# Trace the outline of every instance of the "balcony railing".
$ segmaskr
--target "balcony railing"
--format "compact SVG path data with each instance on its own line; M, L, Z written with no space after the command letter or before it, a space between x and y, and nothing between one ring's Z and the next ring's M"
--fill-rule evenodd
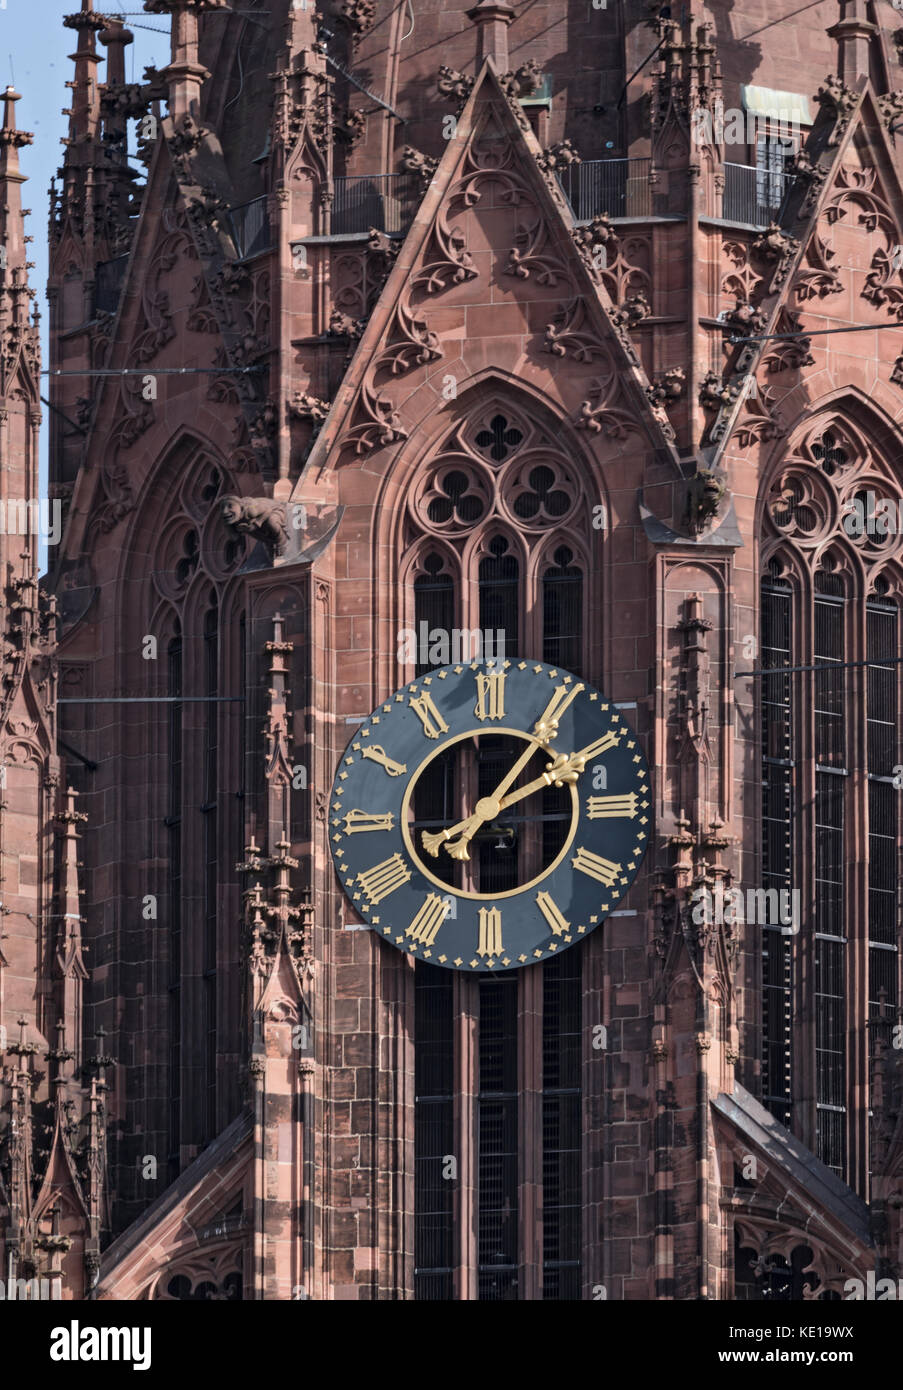
M265 195L229 210L228 217L233 238L240 259L247 259L270 248L270 229L267 211L267 199Z
M420 199L420 185L417 176L408 173L366 176L340 176L333 179L334 195L331 220L331 231L333 235L364 233L374 228L390 235L404 233L414 218Z
M725 220L764 227L777 218L787 189L794 176L776 170L730 163L725 163L724 168L725 179L722 216Z
M578 222L588 221L598 214L607 213L612 217L641 217L650 215L652 210L650 178L651 159L645 158L625 158L590 161L568 166L557 176Z

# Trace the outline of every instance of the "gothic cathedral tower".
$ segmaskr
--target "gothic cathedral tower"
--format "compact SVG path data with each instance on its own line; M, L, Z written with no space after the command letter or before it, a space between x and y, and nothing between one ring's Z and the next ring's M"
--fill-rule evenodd
M903 128L901 16L879 0L831 0L827 31L800 10L762 27L742 0L618 3L384 0L145 0L171 28L171 62L126 82L130 30L81 0L65 153L50 207L49 498L63 529L39 591L35 528L11 534L9 502L38 504L39 332L29 309L14 93L7 89L0 145L0 423L5 706L0 727L0 1261L21 1278L53 1278L66 1299L835 1300L849 1278L901 1273L903 1131L900 1017L903 524L875 525L903 488Z

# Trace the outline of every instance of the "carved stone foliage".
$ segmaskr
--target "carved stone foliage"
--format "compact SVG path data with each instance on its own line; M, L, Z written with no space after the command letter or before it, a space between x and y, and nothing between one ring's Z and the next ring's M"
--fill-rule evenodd
M545 331L545 350L556 356L572 356L577 361L589 362L597 358L607 358L608 352L599 332L593 324L583 296L577 295L561 305ZM645 295L641 292L630 297L614 310L602 305L603 310L630 363L634 366L639 367L639 358L629 336L629 331L650 315L651 309Z
M93 518L92 525L104 533L108 533L133 509L135 502L131 472L128 461L121 456L133 447L155 420L153 403L144 398L141 376L122 376L118 383L118 398L114 423L101 459L100 474L103 500Z
M765 505L772 535L787 537L803 553L820 553L826 542L838 534L856 546L866 567L879 567L903 551L903 527L900 523L899 484L865 438L849 421L821 420L793 443L770 484Z
M451 99L455 103L457 114L461 112L472 91L475 79L449 67L443 64L438 69L437 87L440 96Z
M797 181L802 183L806 189L806 194L800 209L801 216L807 216L815 206L821 189L828 176L829 167L813 159L805 149L801 149L787 164L787 172L793 175Z
M480 204L485 189L491 185L496 203L524 212L515 230L506 271L521 278L535 277L539 284L557 284L561 279L572 294L577 287L554 249L545 220L536 205L535 190L528 186L518 165L507 130L503 128L496 113L489 110L464 153L458 177L449 190L426 241L422 264L412 272L386 331L384 345L367 366L350 427L342 436L341 444L359 454L406 437L395 402L384 391L395 377L441 357L438 337L430 330L424 311L424 300L478 277L460 219ZM352 315L367 313L368 274L349 260L342 265L344 280L338 291L340 310L353 326Z
M194 248L184 217L169 210L163 216L163 225L167 230L154 252L141 284L141 304L137 330L129 350L130 361L135 365L141 365L152 360L176 334L172 323L169 291L165 285L164 278L178 263L181 256L194 258Z
M438 167L439 162L438 158L424 154L413 146L407 145L401 151L400 160L403 171L416 175L420 188L421 196L424 194Z
M796 338L774 339L763 359L763 366L768 373L778 373L788 370L798 371L806 366L813 365L815 360L811 352L811 341L809 337L802 336ZM775 328L775 333L800 333L800 312L783 307L779 315Z
M862 228L869 233L880 233L884 244L875 248L861 293L863 298L878 306L885 306L903 322L903 289L899 282L899 270L894 268L893 251L898 239L894 216L878 185L876 170L841 166L823 216L808 246L803 267L798 273L795 287L798 300L803 301L838 292L843 288L843 282L838 272L838 259L835 244L837 238L847 228Z
M564 140L544 149L537 158L537 164L544 173L555 173L572 165L580 164L582 159L579 153L570 140Z
M467 534L477 525L496 517L519 532L545 531L574 522L584 498L578 472L560 445L541 424L524 411L505 405L501 409L489 408L456 427L446 438L435 458L419 479L409 498L409 510L417 530L452 540Z
M729 239L722 245L722 260L723 270L721 282L722 307L728 307L731 299L740 302L751 302L756 291L763 281L763 276L756 272L751 262L751 248L749 243Z
M724 381L712 370L703 377L699 387L699 402L704 410L722 410L726 406L732 406L739 395L740 391L739 385L734 382Z
M413 279L413 288L428 294L434 294L453 285L476 279L477 273L467 247L463 231L456 219L480 203L485 188L493 184L500 202L513 208L528 207L535 217L535 197L525 183L506 132L501 127L494 113L490 112L468 145L459 176L450 189L432 229L424 256L424 263ZM520 255L531 256L530 244L539 241L534 254L541 256L545 234L543 228L524 226L524 246L514 248ZM517 258L512 250L513 273L517 273Z
M373 24L376 11L376 5L375 0L342 0L336 16L337 20L351 32L355 45L366 34Z
M816 99L821 107L827 109L834 119L834 126L828 141L828 147L835 147L841 142L858 100L856 92L846 86L837 75L828 75L823 85L818 90Z
M652 383L644 389L653 413L659 421L669 438L674 436L666 412L667 407L680 399L684 389L686 374L683 368L675 367L657 375Z
M607 439L624 439L628 434L640 432L640 425L635 412L624 408L621 377L608 352L598 349L592 359L596 374L592 380L587 398L582 402L574 422L577 428L584 429L594 434L603 433Z
M828 240L821 236L820 230L816 227L807 246L802 265L795 278L794 287L797 300L802 303L816 298L842 292L843 282L836 267L832 266L831 262L836 259L836 254Z
M779 438L784 431L773 410L774 404L769 388L758 387L755 395L750 393L744 398L743 412L733 434L733 438L742 450L757 444Z
M772 222L765 231L751 243L750 250L754 258L758 258L774 267L768 289L769 294L774 295L780 292L790 272L792 264L801 246L797 239L783 232L777 224Z
M553 285L570 276L556 248L545 219L540 213L521 224L515 234L515 245L510 252L506 273L524 279L533 277L538 285Z

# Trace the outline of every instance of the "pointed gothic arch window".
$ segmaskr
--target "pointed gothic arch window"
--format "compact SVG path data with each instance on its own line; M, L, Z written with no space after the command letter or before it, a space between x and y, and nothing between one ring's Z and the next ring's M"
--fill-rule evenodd
M182 1069L181 992L182 966L182 810L183 788L183 704L175 700L168 707L169 776L167 818L169 865L168 879L169 955L168 1001L169 1025L169 1141L168 1166L170 1182L178 1176L180 1166ZM181 624L177 621L167 651L169 697L180 697L183 692L183 647Z
M414 579L415 618L414 629L416 637L417 659L415 669L415 678L446 662L432 660L430 655L431 648L436 656L442 654L442 634L450 634L455 625L456 596L454 579L444 556L436 551L429 551L422 560L422 572ZM430 637L431 633L440 634L434 639Z
M479 563L479 626L482 632L501 633L503 642L505 656L509 659L519 654L519 622L521 603L519 562L507 538L499 533L489 541L486 555Z
M795 726L794 683L786 668L793 664L793 593L777 562L772 562L762 587L761 602L762 715L763 721L763 883L767 890L779 893L793 890L795 822L794 781ZM793 953L791 939L776 925L763 927L763 1100L783 1125L790 1125L793 1099L792 1078Z
M543 660L554 666L559 666L578 675L582 674L583 612L584 579L582 569L575 563L572 550L567 545L560 545L554 551L551 563L544 570L542 582L543 616Z
M520 973L461 982L418 960L415 977L415 1296L422 1301L466 1297L494 1301L538 1296L552 1302L581 1296L582 1106L580 1051L583 991L581 950L574 949L541 969L539 1000L527 1008ZM584 483L555 432L508 402L490 405L450 431L437 457L420 470L407 502L407 614L414 613L415 631L460 628L464 634L503 634L505 659L529 656L583 674L589 543ZM449 858L431 867L451 884L460 884L465 867L480 891L503 891L558 852L569 821L566 790L548 788L539 813L511 817L505 833L481 838L467 867ZM454 822L475 797L490 794L520 749L513 739L486 730L445 769L436 757L414 791L415 824L434 828ZM440 1167L464 1127L476 1133L470 1197L454 1200ZM543 1255L531 1269L518 1230L525 1189L542 1205ZM465 1017L475 1032L475 1079L457 1043ZM541 1094L525 1102L521 1077L528 1067ZM416 675L441 663L418 649ZM522 1132L526 1123L532 1136L524 1154ZM484 655L500 655L495 639ZM471 1253L469 1232L476 1234L476 1251Z
M219 888L218 816L219 710L219 612L215 597L204 614L203 633L205 714L204 719L204 771L203 802L200 808L203 818L204 873L203 896L204 909L203 984L205 1051L204 1062L205 1132L208 1143L216 1136L217 1070L217 985L218 923L217 900Z
M899 998L897 928L901 876L898 869L900 837L899 794L892 771L900 765L899 695L900 607L885 577L877 576L866 606L868 847L868 942L869 964L868 1007L871 1051L879 1041L889 1046Z
M798 924L790 930L764 928L763 937L763 1100L777 1117L796 1132L826 1165L867 1198L869 1179L869 1114L857 1098L869 1092L871 1059L877 1039L888 1038L899 996L898 952L900 824L894 769L900 762L901 621L896 570L879 568L898 548L899 536L879 538L844 524L837 542L838 519L888 471L852 425L832 422L802 441L772 484L765 528L784 537L763 578L761 594L763 887L796 893ZM866 835L868 865L860 869L859 833ZM899 489L888 479L886 496Z

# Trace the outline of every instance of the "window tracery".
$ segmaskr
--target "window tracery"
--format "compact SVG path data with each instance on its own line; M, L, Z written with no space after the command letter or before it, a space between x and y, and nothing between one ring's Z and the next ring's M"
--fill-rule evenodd
M856 1090L868 1088L869 1052L897 1004L899 964L895 925L899 907L899 820L892 774L901 757L897 725L901 672L899 559L903 536L892 516L902 486L854 423L821 417L793 445L773 475L765 497L762 556L763 883L798 890L804 908L798 935L764 930L763 1023L763 1101L779 1119L795 1129L825 1163L867 1197L866 1135L854 1129L869 1122L854 1103ZM866 882L849 867L857 860L853 836L864 826L871 859ZM852 943L860 943L869 958L868 982L862 981Z

